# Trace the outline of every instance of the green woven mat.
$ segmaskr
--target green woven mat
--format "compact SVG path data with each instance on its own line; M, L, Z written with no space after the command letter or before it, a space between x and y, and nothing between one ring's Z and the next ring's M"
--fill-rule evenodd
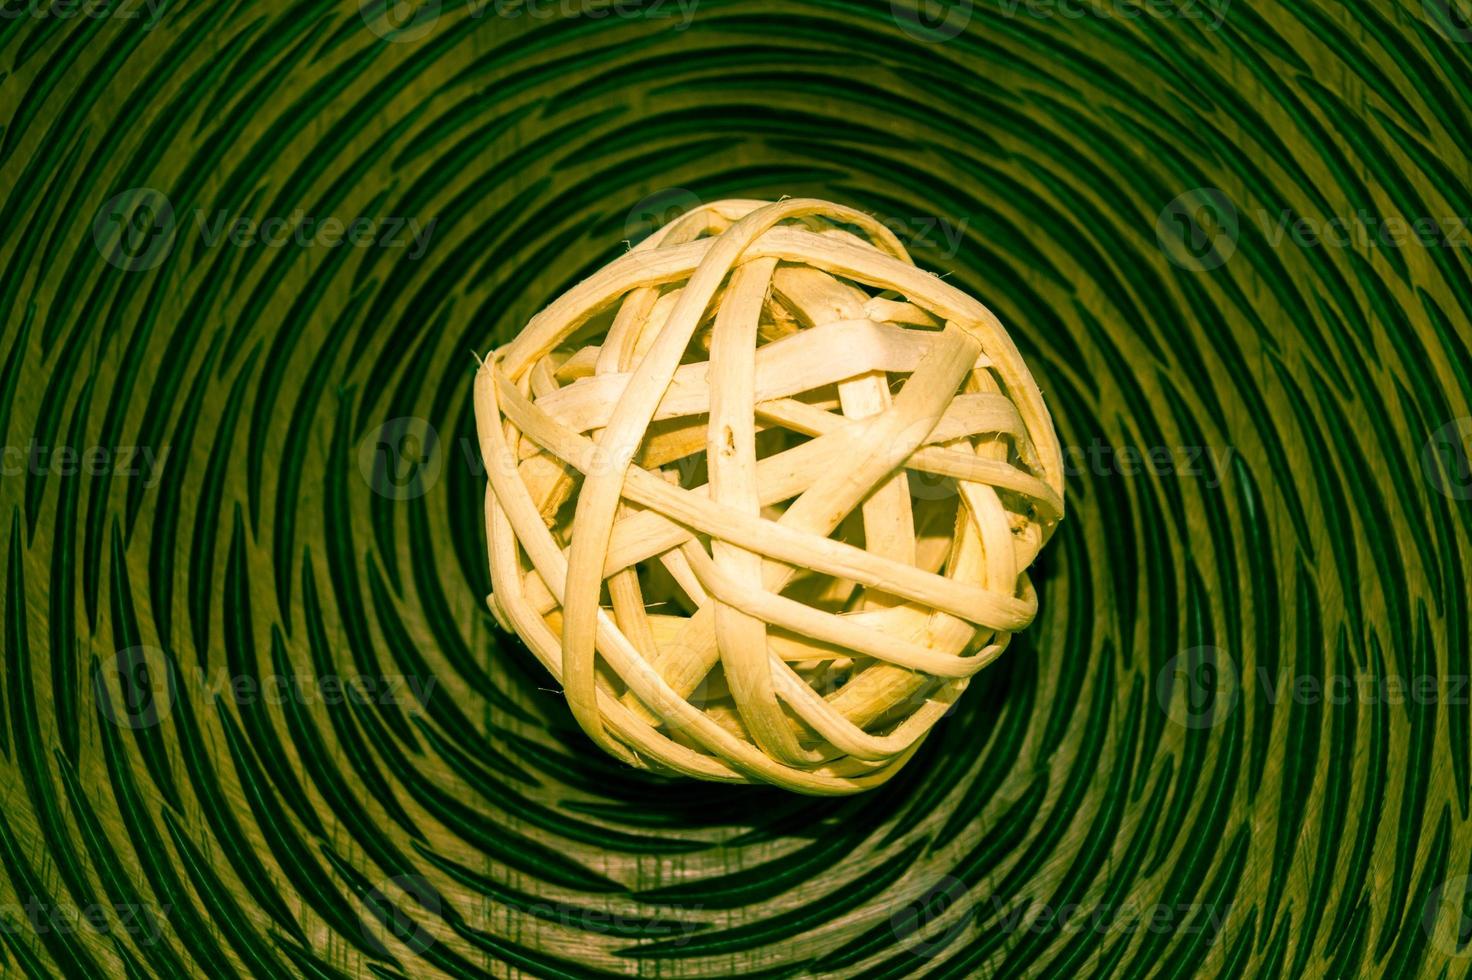
M463 3L0 2L0 264L4 671L0 718L0 976L239 976L1468 976L1469 594L1472 241L1472 24L1462 3L995 0L974 3L510 0ZM1069 452L1069 515L1039 563L1040 619L985 673L900 776L873 794L832 801L630 772L590 749L543 670L491 621L470 388L475 361L555 296L693 201L818 195L871 211L911 244L918 261L993 307L1033 367Z

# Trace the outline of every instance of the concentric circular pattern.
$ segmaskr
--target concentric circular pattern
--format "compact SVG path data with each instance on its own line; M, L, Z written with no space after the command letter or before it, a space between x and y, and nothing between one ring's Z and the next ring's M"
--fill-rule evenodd
M1062 463L1057 437L1035 383L1001 324L982 304L915 266L893 233L864 213L818 199L726 200L690 209L540 312L511 343L491 353L475 377L475 410L481 453L489 478L485 512L494 615L519 635L566 691L571 712L590 739L632 766L720 781L762 781L814 795L842 795L883 785L910 759L967 685L1037 613L1036 594L1025 572L1062 513ZM940 493L910 483L910 470L941 476Z
M10 0L0 10L4 498L4 682L0 705L0 954L7 976L544 976L1466 976L1469 875L1468 553L1472 545L1472 372L1467 217L1472 215L1472 36L1459 3L972 3L916 9L907 1L425 4L406 20L400 5L187 2L49 6ZM894 229L920 263L994 309L1038 379L1064 443L1069 513L1035 568L1041 611L893 780L873 792L834 801L636 773L591 748L537 662L491 620L471 393L476 359L553 299L692 202L785 195L823 197L869 212Z

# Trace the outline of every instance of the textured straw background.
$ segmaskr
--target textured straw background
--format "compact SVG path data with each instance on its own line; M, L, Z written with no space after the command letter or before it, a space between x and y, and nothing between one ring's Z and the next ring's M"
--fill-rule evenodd
M1469 975L1469 610L1472 240L1472 24L1459 0L1316 2L984 0L916 9L905 0L428 3L416 14L376 4L219 0L83 4L0 2L0 398L4 661L0 739L0 976L1018 976L1463 977ZM836 801L643 777L591 752L538 665L491 622L469 394L475 361L553 297L692 201L785 194L823 196L874 212L912 244L918 260L993 306L1033 366L1072 458L1068 518L1040 562L1040 619L973 688L900 777L874 794Z

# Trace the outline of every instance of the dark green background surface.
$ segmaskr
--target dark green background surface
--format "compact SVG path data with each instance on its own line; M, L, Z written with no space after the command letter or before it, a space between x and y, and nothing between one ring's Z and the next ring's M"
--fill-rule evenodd
M1469 238L1472 209L1472 26L1459 3L1009 3L799 2L432 4L407 23L371 3L199 2L51 7L0 3L0 269L4 668L0 718L0 975L533 976L1469 976L1468 559L1472 520ZM913 244L917 260L992 306L1035 370L1071 458L1069 515L1039 564L1042 612L896 780L870 795L832 801L641 776L591 751L538 665L490 621L470 391L474 352L502 343L550 299L692 201L781 194L821 196L871 210ZM221 222L282 218L301 229L372 221L358 245L266 225L271 242L237 245Z

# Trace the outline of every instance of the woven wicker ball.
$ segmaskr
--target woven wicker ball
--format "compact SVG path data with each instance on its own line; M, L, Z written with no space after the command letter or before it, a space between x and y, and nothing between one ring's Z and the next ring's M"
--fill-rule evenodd
M967 685L1035 615L1038 601L1025 572L1063 514L1061 454L1051 420L1030 373L997 318L980 303L916 266L888 228L864 213L817 199L727 200L690 210L557 299L483 362L475 383L475 417L489 481L485 506L494 616L520 637L562 687L573 715L594 743L631 765L714 780L771 783L806 794L844 794L877 786L899 770Z

